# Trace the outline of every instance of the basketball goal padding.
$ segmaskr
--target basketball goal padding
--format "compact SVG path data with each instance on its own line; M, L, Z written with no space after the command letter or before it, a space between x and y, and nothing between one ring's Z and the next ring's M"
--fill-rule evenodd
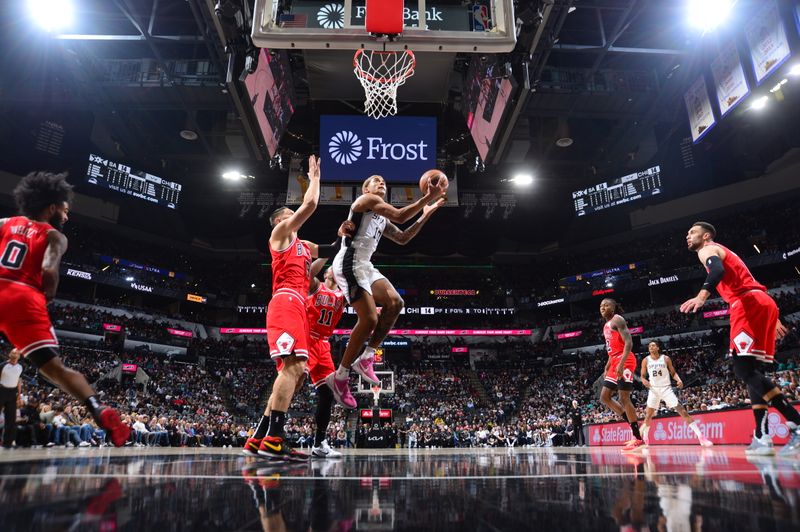
M404 0L366 0L365 26L368 33L375 35L396 35L402 33L404 24L403 16Z

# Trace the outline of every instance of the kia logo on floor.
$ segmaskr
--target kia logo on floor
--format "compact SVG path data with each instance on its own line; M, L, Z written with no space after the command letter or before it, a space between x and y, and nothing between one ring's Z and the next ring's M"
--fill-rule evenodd
M391 183L416 183L422 173L436 166L436 117L391 117L378 120L363 116L322 115L320 124L321 166L321 180L326 181L338 181L361 182L371 175L379 174Z

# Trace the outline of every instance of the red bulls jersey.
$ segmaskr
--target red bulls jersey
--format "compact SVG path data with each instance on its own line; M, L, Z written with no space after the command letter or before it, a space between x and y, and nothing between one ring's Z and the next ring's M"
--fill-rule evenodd
M42 266L44 255L48 245L47 234L54 229L51 225L20 216L9 218L0 229L0 278L25 284L42 291Z
M722 248L726 254L723 264L725 271L723 278L716 287L717 291L722 298L728 303L737 298L746 292L753 290L766 291L766 287L755 280L752 274L739 256L735 253L724 246L716 243L710 244Z
M620 334L616 329L612 329L610 325L611 321L610 319L603 327L603 335L605 339L606 346L609 357L621 356L624 351L624 347L625 343Z
M270 245L270 252L272 260L272 274L273 282L272 289L273 295L280 290L287 290L296 292L298 296L303 297L308 293L310 283L309 274L312 260L310 247L296 237L286 249L279 251L274 251Z
M342 292L338 289L332 290L326 287L324 283L319 283L318 289L306 298L306 304L307 314L311 337L323 338L327 338L331 336L343 313L344 309L344 297Z

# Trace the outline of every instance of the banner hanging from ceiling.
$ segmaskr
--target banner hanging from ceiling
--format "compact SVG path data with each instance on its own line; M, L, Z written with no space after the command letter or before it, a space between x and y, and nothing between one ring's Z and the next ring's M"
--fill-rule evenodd
M692 138L695 143L699 141L715 124L715 120L704 77L701 75L685 94L684 98L688 114Z

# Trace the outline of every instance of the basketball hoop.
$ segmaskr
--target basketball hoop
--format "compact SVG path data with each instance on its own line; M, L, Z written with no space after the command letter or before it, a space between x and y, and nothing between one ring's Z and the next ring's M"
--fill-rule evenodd
M378 407L379 401L379 397L382 390L382 384L378 384L376 385L372 385L370 386L373 396L374 405Z
M364 49L360 49L355 52L353 63L355 74L364 89L366 98L364 104L366 114L375 119L391 116L397 114L397 88L414 74L416 63L415 56L411 50L393 51L376 51Z

